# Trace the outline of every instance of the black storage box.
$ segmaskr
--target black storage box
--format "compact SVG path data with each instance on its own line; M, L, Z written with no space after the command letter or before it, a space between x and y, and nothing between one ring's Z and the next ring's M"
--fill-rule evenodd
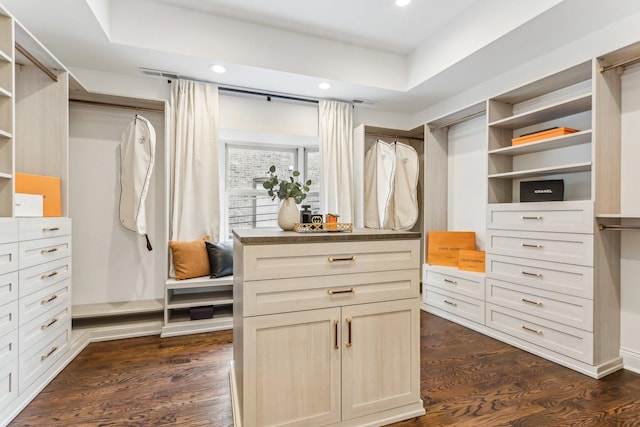
M533 202L556 201L563 201L564 197L564 180L543 180L541 181L532 181L520 182L520 202Z
M213 316L213 306L204 306L200 307L194 307L190 308L190 319L193 320L211 319Z

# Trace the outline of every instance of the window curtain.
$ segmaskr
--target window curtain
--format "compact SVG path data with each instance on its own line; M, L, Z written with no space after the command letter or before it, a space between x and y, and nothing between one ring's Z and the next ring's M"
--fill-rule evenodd
M340 215L339 222L352 222L354 209L353 190L353 149L352 104L341 102L320 100L319 106L320 171L320 192L321 208L324 213L332 213Z
M218 89L216 85L185 80L173 80L171 92L172 121L170 151L170 239L176 241L187 241L200 239L208 235L212 241L218 241L220 233L220 194L218 148L219 143L218 100Z

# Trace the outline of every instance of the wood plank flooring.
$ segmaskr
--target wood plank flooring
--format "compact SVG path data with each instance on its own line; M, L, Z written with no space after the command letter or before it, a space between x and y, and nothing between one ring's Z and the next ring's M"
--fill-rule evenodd
M533 427L582 426L640 426L640 375L622 370L600 380L590 378L435 316L421 312L422 396L427 414L421 417L394 424L398 427L417 426L529 426ZM9 426L202 426L227 427L232 425L227 368L232 357L232 331L210 333L172 338L146 337L90 344Z

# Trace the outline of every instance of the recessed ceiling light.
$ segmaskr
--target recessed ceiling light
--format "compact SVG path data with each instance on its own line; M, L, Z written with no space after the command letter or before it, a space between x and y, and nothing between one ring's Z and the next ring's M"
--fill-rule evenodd
M211 65L211 70L216 73L221 74L226 72L226 68L224 66L217 64Z
M324 90L326 90L332 87L332 85L330 83L326 82L322 82L317 86L321 89Z
M410 0L396 0L395 2L397 6L402 7L406 6L412 1Z

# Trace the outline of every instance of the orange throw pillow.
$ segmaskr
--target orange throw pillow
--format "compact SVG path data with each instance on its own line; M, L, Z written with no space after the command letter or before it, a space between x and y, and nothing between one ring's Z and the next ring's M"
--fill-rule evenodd
M211 275L210 274L209 260L205 244L205 240L209 240L209 235L200 240L187 242L169 241L169 245L171 249L172 253L176 279L180 280Z

